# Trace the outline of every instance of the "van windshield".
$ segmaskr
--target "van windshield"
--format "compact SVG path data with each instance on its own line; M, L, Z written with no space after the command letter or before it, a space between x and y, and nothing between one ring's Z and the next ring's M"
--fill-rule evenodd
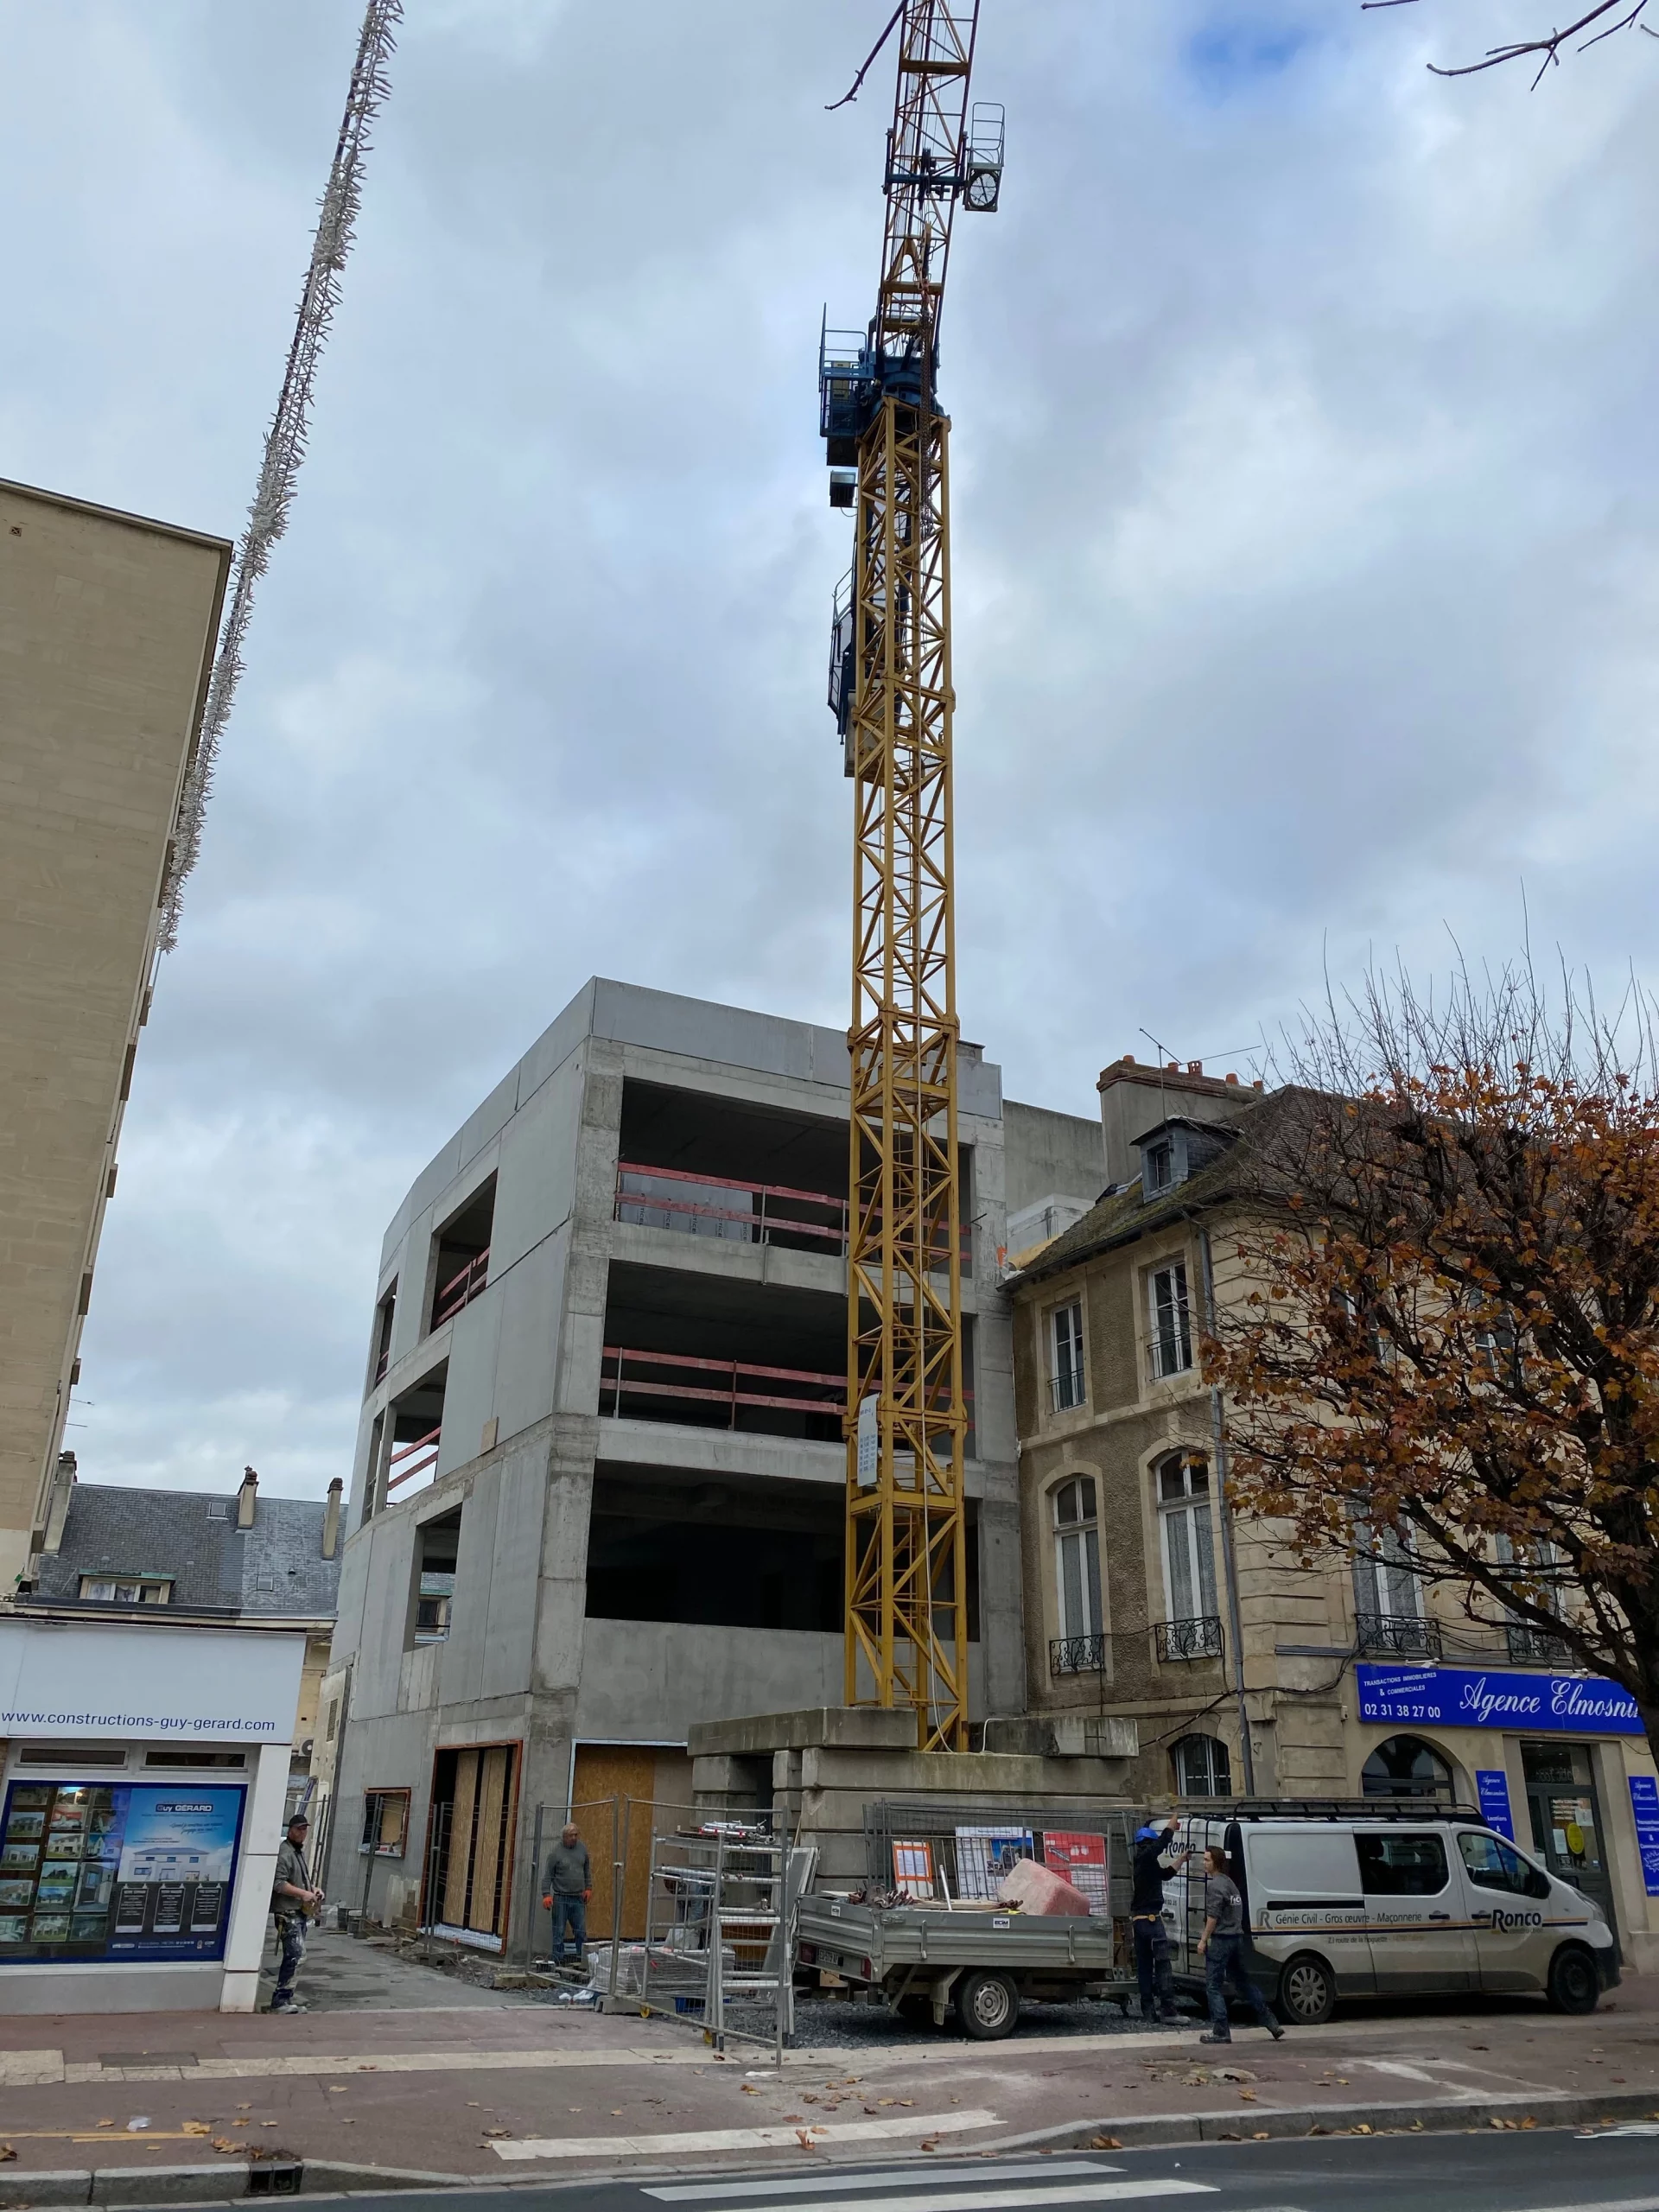
M1535 1894L1535 1870L1511 1845L1488 1833L1460 1832L1458 1838L1460 1853L1471 1882L1478 1886L1520 1895Z
M1448 1864L1442 1840L1436 1833L1390 1832L1384 1834L1358 1834L1356 1838L1363 1887L1367 1895L1436 1895L1446 1886L1449 1878Z

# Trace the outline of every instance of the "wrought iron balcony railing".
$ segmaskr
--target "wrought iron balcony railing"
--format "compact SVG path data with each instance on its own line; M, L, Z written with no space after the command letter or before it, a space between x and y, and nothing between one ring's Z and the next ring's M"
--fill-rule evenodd
M1219 1616L1198 1616L1154 1623L1154 1630L1156 1655L1160 1662L1185 1661L1220 1657L1223 1649L1222 1621Z
M1438 1658L1442 1656L1442 1636L1438 1623L1420 1616L1360 1612L1356 1620L1356 1644L1360 1654L1385 1654Z
M1051 1639L1049 1646L1049 1664L1052 1675L1102 1670L1106 1665L1109 1638L1103 1634Z
M1562 1664L1570 1662L1573 1656L1570 1647L1562 1637L1526 1624L1512 1622L1506 1624L1506 1640L1509 1656L1515 1660Z
M1084 1373L1081 1367L1062 1369L1050 1378L1052 1409L1057 1412L1077 1408L1084 1405L1086 1395Z

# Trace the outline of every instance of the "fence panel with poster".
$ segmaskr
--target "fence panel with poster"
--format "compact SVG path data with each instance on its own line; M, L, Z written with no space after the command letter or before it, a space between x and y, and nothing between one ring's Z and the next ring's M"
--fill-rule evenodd
M1132 1878L1133 1836L1140 1816L1130 1811L1075 1804L1015 1808L880 1802L866 1806L865 1816L867 1876L874 1890L895 1892L913 1903L993 1903L1010 1869L1020 1859L1033 1859L1071 1882L1088 1900L1091 1916L1126 1918Z

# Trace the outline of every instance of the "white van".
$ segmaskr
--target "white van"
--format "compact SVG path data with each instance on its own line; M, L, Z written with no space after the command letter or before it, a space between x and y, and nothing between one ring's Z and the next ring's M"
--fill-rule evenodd
M1598 1904L1488 1827L1477 1815L1435 1806L1294 1813L1284 1800L1269 1813L1184 1820L1179 1848L1225 1847L1245 1904L1246 1969L1288 2024L1324 2022L1339 1999L1461 1992L1543 1992L1560 2012L1589 2013L1621 1977L1615 1935ZM1201 1980L1205 1964L1196 1953L1204 1923L1202 1859L1195 1859L1166 1891L1179 1976Z

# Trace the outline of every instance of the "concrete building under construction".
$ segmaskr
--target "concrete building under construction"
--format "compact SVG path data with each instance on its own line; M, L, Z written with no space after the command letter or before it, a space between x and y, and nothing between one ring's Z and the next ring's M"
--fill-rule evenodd
M613 1796L690 1802L691 1730L734 1715L842 1704L849 1053L842 1033L597 979L589 982L419 1177L387 1232L371 1338L322 1734L334 1893L379 1918L421 1921L492 1946L525 1925L535 1815ZM1100 1124L1003 1101L999 1069L961 1048L964 1307L973 1413L968 1458L971 1693L976 1715L1021 1713L1026 1694L1009 1320L997 1287L1009 1216L1091 1202L1103 1179Z

